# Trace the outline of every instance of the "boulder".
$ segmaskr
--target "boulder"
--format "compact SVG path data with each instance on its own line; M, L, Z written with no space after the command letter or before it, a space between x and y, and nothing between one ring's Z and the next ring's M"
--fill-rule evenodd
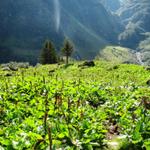
M147 67L146 70L149 71L150 71L150 67Z
M94 67L95 65L94 61L86 61L82 64L78 66L80 67Z
M12 73L7 73L3 76L9 77L12 76Z
M11 69L9 67L5 67L1 69L4 71L11 71Z
M149 87L150 85L150 81L149 79L146 83Z
M51 74L55 73L56 70L54 69L49 71L49 75L53 75Z

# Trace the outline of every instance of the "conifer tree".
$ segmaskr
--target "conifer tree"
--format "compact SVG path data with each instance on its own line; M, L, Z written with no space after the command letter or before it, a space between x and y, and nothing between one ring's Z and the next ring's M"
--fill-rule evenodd
M68 64L68 60L69 58L72 54L72 53L74 50L73 44L68 40L65 40L64 43L62 50L62 52L66 58L66 64Z
M40 63L43 64L52 64L57 62L57 58L54 46L52 42L50 41L46 41L42 50L41 49L40 59Z

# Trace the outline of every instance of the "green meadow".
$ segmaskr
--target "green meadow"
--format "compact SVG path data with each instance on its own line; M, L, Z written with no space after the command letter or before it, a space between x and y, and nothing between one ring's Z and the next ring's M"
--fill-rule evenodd
M150 86L148 80L150 80L150 71L142 66L131 64L119 64L102 61L95 61L95 66L91 67L79 65L84 62L77 62L67 65L62 64L60 65L38 65L34 67L30 66L27 69L23 68L19 68L13 71L0 67L0 150L81 150L79 149L88 150L150 150Z

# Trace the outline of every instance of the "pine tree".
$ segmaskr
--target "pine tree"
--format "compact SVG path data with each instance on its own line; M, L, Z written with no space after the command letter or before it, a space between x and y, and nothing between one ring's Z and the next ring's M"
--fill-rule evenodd
M62 50L62 52L66 58L66 64L68 64L68 60L70 56L71 56L73 51L74 51L74 48L72 44L69 40L65 40L64 43Z
M43 64L52 64L57 62L57 58L54 46L52 42L50 41L46 41L42 50L41 49L40 59L40 63Z

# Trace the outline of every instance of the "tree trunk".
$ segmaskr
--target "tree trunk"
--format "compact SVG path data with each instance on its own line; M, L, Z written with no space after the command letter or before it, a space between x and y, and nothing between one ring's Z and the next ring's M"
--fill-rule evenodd
M67 66L68 62L69 57L67 55L66 57L66 64Z

